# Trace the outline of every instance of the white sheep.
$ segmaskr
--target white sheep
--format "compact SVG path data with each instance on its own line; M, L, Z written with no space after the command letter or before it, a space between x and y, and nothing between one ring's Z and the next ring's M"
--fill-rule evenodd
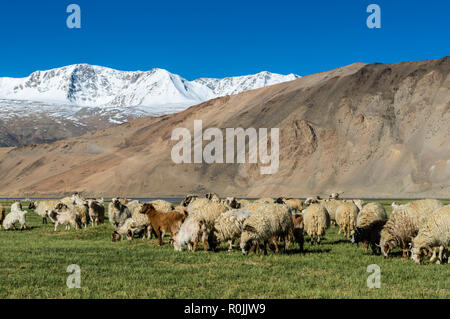
M140 226L139 226L137 222L132 218L128 218L120 227L113 231L112 236L112 241L116 242L122 240L124 236L126 236L128 240L132 240L137 232L144 231L146 227Z
M403 258L407 257L409 253L409 245L414 237L416 236L421 226L426 223L427 219L430 218L433 213L443 206L438 200L430 199L422 200L413 201L405 205L399 205L395 207L381 233L380 245L381 251L384 257L388 257L391 250L397 246L401 246L403 250Z
M21 225L20 229L26 229L26 217L27 211L24 211L14 210L7 215L3 221L3 227L6 231L12 227L15 229L17 229L15 224L18 223Z
M303 212L304 220L303 218L304 224L304 229L307 234L311 237L311 244L317 243L320 244L320 240L325 234L326 229L330 226L330 217L326 209L320 204L312 204L306 208Z
M239 239L241 235L244 222L247 219L251 212L249 210L241 209L233 209L223 213L215 220L213 229L209 238L209 243L210 247L214 250L216 246L220 243L224 242L228 242L229 246L229 251L232 251L233 247L233 241Z
M439 251L439 263L442 263L443 259L442 253L450 247L450 204L439 209L427 220L425 224L420 227L418 234L412 241L411 258L418 264L420 264L425 250L430 250L438 247ZM434 261L435 257L430 260Z
M58 200L41 200L43 201L35 202L30 202L28 209L34 209L35 213L42 217L42 223L47 225L47 221L48 213L52 211L53 209L59 202Z
M251 213L244 223L241 236L240 247L244 255L248 254L248 252L262 245L265 254L267 254L267 246L271 240L275 245L275 251L278 252L278 247L277 240L279 239L284 240L285 245L284 250L286 251L289 244L289 239L294 237L292 215L290 208L286 205L282 204L269 204L267 203L255 208Z
M359 212L359 208L358 208L353 201L345 201L337 208L335 218L336 218L336 222L339 228L338 233L344 232L345 236L350 239L351 232L355 230L357 221L357 217Z
M89 217L92 224L92 226L98 226L98 225L103 223L104 222L105 214L105 208L103 204L103 201L92 200L88 200L89 213Z
M110 224L115 228L118 228L122 226L127 219L131 217L131 212L128 208L124 203L124 201L118 198L113 198L109 204L108 209L108 216Z
M336 217L336 213L337 209L343 202L343 200L327 199L325 200L319 200L318 203L320 203L325 209L329 215L330 219L330 223L334 225L337 225Z
M58 225L65 225L65 230L70 230L71 225L72 226L76 229L80 228L79 227L79 219L78 221L76 217L67 207L66 209L59 213L52 211L48 213L48 216L54 224L54 230L56 233Z
M189 250L195 252L195 251L200 240L202 240L204 251L208 250L207 249L207 244L206 240L208 236L206 226L206 222L204 218L200 216L188 216L181 226L177 234L171 240L175 251L182 251L187 244Z

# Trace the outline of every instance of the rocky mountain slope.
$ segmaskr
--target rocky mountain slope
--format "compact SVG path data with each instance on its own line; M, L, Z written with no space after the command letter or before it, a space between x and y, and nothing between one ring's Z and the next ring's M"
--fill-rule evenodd
M0 78L0 146L12 146L33 143L50 142L64 138L78 136L86 132L126 122L132 119L149 116L157 116L179 112L191 106L213 98L242 92L296 79L298 76L291 74L285 76L268 72L263 72L253 75L220 79L206 78L190 81L162 69L155 69L145 72L140 71L128 72L85 64L77 64L46 71L37 71L25 78ZM51 127L45 132L38 128L47 126ZM22 125L22 121L27 124L36 123L30 127Z
M0 196L54 196L77 191L94 196L125 196L136 197L181 196L187 193L213 191L223 195L252 196L306 196L337 191L344 192L344 196L387 198L410 197L435 197L450 198L450 57L437 60L400 63L391 65L358 63L346 67L304 77L297 80L208 101L176 114L153 118L145 118L50 144L15 148L0 156ZM192 132L194 120L203 120L203 128L216 127L225 132L225 128L280 128L280 161L278 173L261 176L260 169L264 164L175 164L171 159L171 151L176 141L170 140L173 128L187 128Z

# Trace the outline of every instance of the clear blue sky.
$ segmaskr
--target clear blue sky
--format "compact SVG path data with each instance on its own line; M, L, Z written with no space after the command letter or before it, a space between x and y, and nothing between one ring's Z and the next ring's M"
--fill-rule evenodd
M332 0L328 1L242 0L202 0L178 1L128 0L124 1L100 0L27 0L1 0L0 8L0 76L23 77L36 70L42 70L77 63L87 63L106 66L122 70L148 70L155 67L165 68L190 80L200 77L220 77L249 74L264 70L286 74L291 72L302 75L314 73L357 62L380 62L385 63L440 58L450 54L450 0L415 1L411 0ZM82 17L82 28L77 30L66 28L66 7L71 3L80 4ZM382 29L368 29L366 25L366 6L372 3L380 4Z

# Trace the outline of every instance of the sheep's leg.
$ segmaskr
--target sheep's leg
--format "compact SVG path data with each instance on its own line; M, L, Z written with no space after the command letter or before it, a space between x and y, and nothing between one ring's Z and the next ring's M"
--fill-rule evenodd
M445 247L441 246L439 248L439 255L438 259L440 264L442 264L443 260L443 254L444 248Z
M252 245L249 250L249 253L251 253L256 250L256 245Z
M431 263L434 263L436 261L436 257L437 249L435 248L433 248L432 254L430 260Z
M206 253L207 250L207 240L206 236L207 238L206 234L203 234L202 236L202 240L203 248Z
M162 242L162 240L161 233L159 229L157 229L155 230L158 240L158 246L161 246Z
M319 236L317 236L317 244L320 245L320 241L321 237Z
M56 233L57 230L58 222L55 222L54 232L55 231Z
M198 243L199 241L197 237L194 241L193 248L192 246L192 251L195 252L197 248Z
M229 240L228 243L229 243L229 247L228 251L232 251L233 249L233 240Z
M402 245L403 255L402 253L402 258L407 258L407 251L406 244L403 240L401 244Z
M268 241L264 242L264 252L263 250L264 255L267 255L267 248L268 242L266 242Z
M279 250L278 243L276 238L273 238L272 241L275 247L275 253L279 253Z
M188 245L188 250L191 251L193 250L193 247L191 242L190 242L186 245Z

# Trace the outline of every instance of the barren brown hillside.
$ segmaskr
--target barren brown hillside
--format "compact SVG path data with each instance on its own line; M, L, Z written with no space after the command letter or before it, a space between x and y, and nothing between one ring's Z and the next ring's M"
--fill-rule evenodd
M125 196L136 197L179 196L192 192L214 191L222 195L255 196L304 196L340 191L346 196L375 197L435 197L450 198L450 57L437 60L389 64L355 64L327 72L312 75L290 82L209 101L177 114L158 118L141 119L119 126L54 143L16 148L0 156L0 196L54 196L75 191L81 191L92 196ZM175 164L170 160L171 148L176 142L170 139L172 130L177 127L193 128L193 121L203 119L203 127L236 128L280 128L280 167L277 174L261 175L257 164Z

